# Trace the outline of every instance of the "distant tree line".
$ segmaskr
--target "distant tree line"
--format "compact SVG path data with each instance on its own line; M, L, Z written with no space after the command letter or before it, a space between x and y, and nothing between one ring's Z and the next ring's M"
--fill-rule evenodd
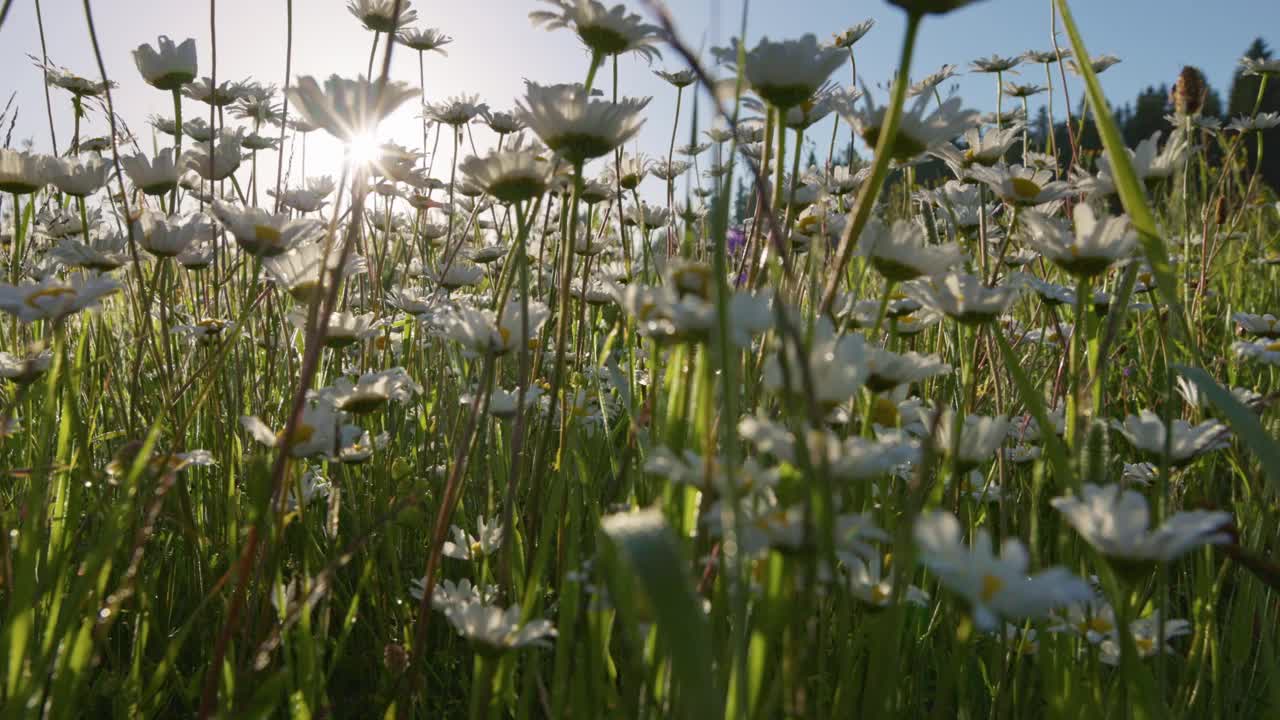
M1132 147L1160 131L1165 139L1173 129L1165 118L1174 112L1170 82L1144 87L1134 100L1112 109L1127 144ZM1224 126L1235 118L1251 116L1257 103L1260 113L1280 112L1280 82L1269 83L1259 102L1260 76L1244 76L1240 68L1233 76L1225 105L1220 94L1205 81L1205 91L1201 116L1220 120ZM1071 115L1080 154L1077 164L1091 169L1102 148L1102 142L1091 117L1085 117L1084 99L1080 98ZM1274 190L1280 189L1280 127L1260 133L1264 149L1260 178ZM1054 118L1053 132L1064 174L1072 161L1071 129L1065 118ZM754 196L745 180L739 177L735 191L734 216L739 223L754 214ZM1029 126L1035 147L1041 149L1047 146L1050 120L1046 107L1042 105ZM950 178L950 173L941 162L925 163L916 170L917 183L936 184ZM1252 171L1257 161L1257 145L1259 133L1249 133L1239 157ZM1261 60L1273 60L1273 51L1260 36L1250 44L1243 56ZM850 144L835 153L837 163L849 162L856 168L862 161ZM1010 153L1009 162L1020 162L1021 145L1017 143ZM1219 153L1218 148L1210 148L1210 153Z

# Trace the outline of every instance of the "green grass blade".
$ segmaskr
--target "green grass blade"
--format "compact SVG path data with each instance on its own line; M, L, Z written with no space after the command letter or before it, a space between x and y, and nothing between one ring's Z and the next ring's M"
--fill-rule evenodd
M1105 148L1118 194L1141 243L1156 280L1158 293L1170 308L1181 334L1180 343L1185 354L1198 365L1203 363L1178 295L1170 260L1159 231L1157 221L1147 201L1145 190L1131 163L1123 136L1110 110L1098 78L1089 61L1090 56L1066 0L1057 0L1057 6L1070 39L1080 73L1085 83L1090 106L1098 132Z
M616 515L603 519L602 526L605 535L637 579L655 614L670 653L675 678L679 678L680 694L687 702L683 706L688 717L709 718L722 716L722 699L713 665L709 628L691 579L685 569L687 564L681 554L676 537L658 510L654 509L635 514Z
M1071 471L1064 445L1054 432L1042 394L1035 388L1001 331L993 329L992 333L995 339L1005 365L1009 370L1024 404L1041 429L1041 436L1044 441L1044 449L1054 473L1057 482L1070 484Z
M1230 426L1259 459L1272 493L1280 493L1280 443L1268 433L1255 413L1250 410L1219 384L1204 369L1173 365L1174 371L1194 383L1198 388L1225 416Z

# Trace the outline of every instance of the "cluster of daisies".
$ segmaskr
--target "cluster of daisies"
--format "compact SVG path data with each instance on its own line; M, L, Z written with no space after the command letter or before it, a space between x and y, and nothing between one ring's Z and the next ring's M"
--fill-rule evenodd
M1108 392L1113 327L1159 321L1161 276L1182 277L1175 291L1195 305L1209 296L1204 273L1231 238L1167 229L1180 253L1153 267L1134 223L1120 211L1115 157L1064 169L1066 151L1035 138L1024 109L1003 112L1005 97L1024 101L1052 87L1004 82L1014 69L1077 62L1061 49L976 60L970 70L997 75L997 113L985 116L943 90L956 66L897 85L898 104L834 82L873 23L859 24L825 42L813 36L712 49L710 64L658 72L676 96L709 90L716 121L657 158L631 151L651 100L601 93L604 63L624 55L657 62L674 39L667 28L594 0L544 0L532 23L576 34L589 52L587 83L528 84L506 111L467 95L428 102L425 90L381 75L292 79L286 87L199 77L195 40L160 39L133 52L142 79L174 97L175 117L151 117L149 126L172 143L149 153L120 126L105 137L76 137L61 156L0 149L0 190L15 200L7 215L0 310L12 316L0 376L23 388L39 381L55 358L47 342L105 304L104 328L133 323L127 333L165 372L196 373L239 342L280 360L301 379L296 406L247 409L236 432L304 467L359 465L396 447L395 423L369 431L380 412L447 434L456 422L440 401L454 397L474 424L497 423L519 438L510 464L529 466L526 477L553 471L569 442L606 443L650 482L698 493L693 535L718 549L700 562L722 563L729 545L749 563L823 550L816 579L874 609L900 603L928 608L942 591L961 600L977 626L1034 651L1036 630L1076 634L1112 664L1130 644L1149 657L1192 629L1169 608L1112 608L1149 589L1152 572L1206 546L1235 542L1230 512L1180 507L1182 482L1204 458L1238 447L1193 383L1181 379L1166 408L1138 408ZM445 577L417 579L407 592L487 652L550 643L555 627L522 611L497 571L525 514L517 507L467 523L446 506ZM1212 138L1274 128L1280 117L1259 113L1221 125L1182 102L1165 132L1144 140L1124 159L1151 197L1164 197ZM1043 498L1087 547L1103 578L1058 565L1038 570L1012 519L1044 472L1077 467ZM348 158L341 178L306 176L305 135L321 131L352 147L375 135L381 120L415 102L424 127L421 143L378 142L371 158ZM444 53L451 37L419 26L409 2L353 0L349 7L365 28L402 51ZM804 167L794 153L824 120L849 129L878 152L871 167L829 154L825 164ZM1238 311L1236 354L1261 364L1280 365L1280 320ZM107 103L112 85L42 64L50 86L69 93L77 114ZM752 182L754 211L741 227L728 228L725 202L735 174ZM279 500L281 512L325 498L329 481L313 469ZM433 473L446 503L467 467L470 436ZM285 174L260 191L257 152L289 150ZM1011 364L1051 368L1034 401L1020 394ZM726 392L739 415L676 424L696 402L718 405ZM734 363L710 373L735 384L693 392L679 381L726 357ZM894 0L914 17L949 12L965 2ZM904 573L888 551L905 538L926 572ZM927 188L910 181L926 162L945 167L950 177ZM1262 412L1266 387L1232 387L1238 403ZM486 152L437 153L442 133L448 146L481 136ZM815 487L832 501L822 528L815 527ZM1280 65L1250 61L1245 71L1275 78ZM410 362L431 346L445 369ZM1119 60L1104 55L1087 63L1096 74ZM184 466L214 462L200 453L178 457ZM904 181L879 196L886 172ZM638 505L641 494L605 498L600 499ZM17 419L5 410L4 435Z

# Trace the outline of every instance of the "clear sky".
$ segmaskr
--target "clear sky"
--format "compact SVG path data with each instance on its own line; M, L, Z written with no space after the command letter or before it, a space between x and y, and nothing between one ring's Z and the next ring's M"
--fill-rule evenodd
M1256 35L1280 47L1280 1L1264 0L1075 0L1073 6L1091 52L1115 54L1124 60L1101 76L1112 101L1127 102L1145 85L1172 82L1184 64L1198 65L1206 72L1212 85L1225 95L1237 59ZM415 0L420 25L437 27L454 37L447 58L432 54L425 59L428 100L475 92L494 109L510 109L521 92L523 78L546 82L582 80L588 58L568 31L547 32L528 23L527 13L546 4L529 0L471 0L448 2ZM212 58L207 0L96 0L93 12L109 75L120 85L114 97L118 109L149 148L148 114L173 114L169 94L145 86L128 51L161 35L198 40L200 75L208 75ZM949 62L965 68L974 58L1050 48L1050 0L989 0L940 18L926 19L912 75L918 78ZM857 46L859 72L869 86L884 83L893 70L903 27L903 12L881 0L751 0L748 19L748 46L766 34L775 40L812 32L822 38L866 17L875 18L877 26ZM246 78L278 84L285 80L285 0L217 0L218 80ZM366 70L371 36L347 11L345 0L294 0L294 74L353 76ZM0 32L0 103L16 91L20 112L14 142L29 138L42 150L48 150L49 136L40 72L26 56L41 54L33 0L18 0ZM80 0L41 0L50 60L88 77L98 77ZM655 96L638 147L651 154L664 154L671 130L674 90L652 75L643 60L630 55L621 61L622 94ZM740 26L743 0L669 0L685 38L699 48L722 43ZM967 105L990 110L995 104L994 79L983 75L965 75L956 80ZM383 134L413 146L417 124L407 109L384 125ZM394 57L392 78L418 86L417 54L400 48ZM63 149L71 133L70 103L66 92L53 91L55 123ZM308 172L335 171L334 146L321 142L311 146ZM678 69L678 59L669 51L652 68ZM90 122L88 135L103 134L106 120L99 115ZM207 106L188 101L184 114L207 114ZM1028 67L1024 81L1044 83L1041 70ZM645 12L640 0L627 0L632 11ZM486 131L477 130L477 142L487 145ZM1073 102L1080 97L1079 84L1072 81ZM836 78L848 83L847 69Z

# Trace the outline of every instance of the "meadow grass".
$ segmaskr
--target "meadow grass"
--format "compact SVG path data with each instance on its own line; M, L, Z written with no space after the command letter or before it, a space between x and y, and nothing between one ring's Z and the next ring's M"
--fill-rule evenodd
M933 85L910 86L916 31L969 3L955 0L891 0L909 19L896 78L880 107L826 83L849 63L868 24L835 36L718 48L714 62L691 50L661 4L539 3L532 20L587 48L580 86L531 87L509 115L472 98L429 98L427 78L389 78L392 53L442 50L448 36L415 28L407 0L361 0L350 7L373 45L362 78L292 78L287 89L197 78L193 49L159 41L136 59L146 82L174 96L173 166L137 147L110 95L112 57L84 76L48 65L51 117L72 95L78 130L61 157L4 149L0 361L0 712L6 717L930 717L1267 717L1280 709L1275 547L1280 463L1272 403L1279 352L1272 254L1280 207L1260 176L1261 134L1204 123L1188 79L1157 160L1126 148L1093 62L1077 65L1104 155L1088 158L999 115L987 122ZM669 148L655 160L624 151L647 109L627 95L628 62L662 52L677 101ZM305 136L329 132L351 148L339 179L307 183ZM1064 39L1045 66L1051 96L1066 57L1090 58L1066 0L1054 3ZM377 122L406 103L424 107L422 138L381 138ZM849 125L874 152L864 168L839 163ZM80 138L79 112L106 120L107 139ZM737 179L749 184L747 222L734 221ZM278 181L256 153L278 142ZM829 160L809 169L802 155L811 139ZM987 65L1006 103L1001 58ZM927 159L948 175L923 181Z

